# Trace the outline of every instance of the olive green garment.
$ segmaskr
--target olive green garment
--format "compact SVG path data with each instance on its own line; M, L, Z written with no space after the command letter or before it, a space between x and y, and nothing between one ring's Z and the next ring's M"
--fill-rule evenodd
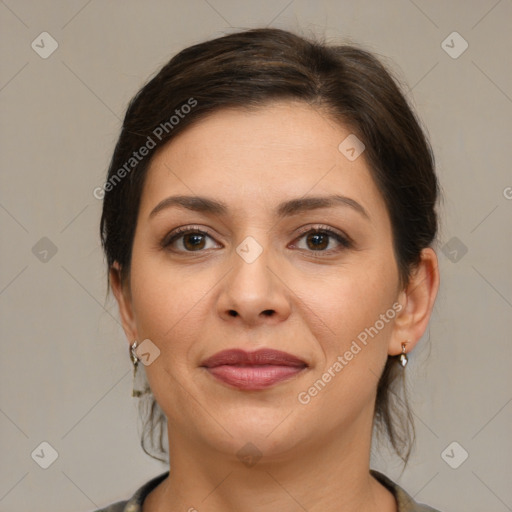
M393 493L396 499L398 506L398 512L441 512L437 510L425 505L417 503L406 491L396 484L386 476L376 470L370 469L370 473ZM140 488L136 492L129 500L115 503L94 512L142 512L142 504L146 496L161 482L168 476L169 471L149 481Z

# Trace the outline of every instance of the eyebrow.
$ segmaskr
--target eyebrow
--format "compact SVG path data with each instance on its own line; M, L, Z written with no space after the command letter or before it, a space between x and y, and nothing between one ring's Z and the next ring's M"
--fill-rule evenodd
M306 197L289 200L282 203L277 207L276 212L277 217L282 218L288 217L296 214L317 209L339 206L349 207L356 211L368 220L371 220L364 207L354 200L348 197L338 194L334 195L311 197ZM158 203L149 215L149 219L155 217L159 212L172 207L176 207L198 212L214 214L221 216L225 216L229 210L226 204L220 201L200 196L190 196L178 195L168 197Z

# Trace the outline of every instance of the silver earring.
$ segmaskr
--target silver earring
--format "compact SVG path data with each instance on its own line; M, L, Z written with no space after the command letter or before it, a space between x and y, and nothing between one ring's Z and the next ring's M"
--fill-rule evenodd
M135 368L136 367L137 367L139 360L139 359L136 353L136 349L138 345L136 339L131 346L130 349L130 354L132 362Z
M406 366L408 362L408 358L406 352L406 346L407 342L403 343L402 344L402 353L400 354L399 361L402 367L404 367Z
M133 380L132 397L139 397L146 393L144 390L136 389L136 384L135 386L136 378L137 374L138 364L140 360L136 353L136 349L138 345L136 339L130 347L130 356L132 361L133 367Z

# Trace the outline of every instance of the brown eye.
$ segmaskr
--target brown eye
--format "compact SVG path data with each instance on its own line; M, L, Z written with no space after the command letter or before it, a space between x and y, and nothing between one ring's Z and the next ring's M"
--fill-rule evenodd
M329 235L319 232L308 234L306 239L308 243L310 243L309 247L313 250L326 249L329 244Z
M195 228L189 227L180 228L169 234L161 243L162 248L178 253L184 253L201 252L214 247L207 247L208 239L213 240L209 233L200 229ZM304 239L306 243L306 248L297 247L306 251L312 252L329 254L340 251L344 248L349 248L353 245L348 237L343 236L339 233L327 228L317 227L306 231L296 240Z
M297 241L304 238L306 242L306 246L305 250L315 252L322 252L329 253L341 250L340 248L347 248L351 247L351 243L347 238L336 232L326 228L317 228L309 230L299 237ZM334 247L328 248L332 245L331 240L335 240Z
M176 252L199 252L209 247L205 247L207 238L212 239L208 233L202 230L187 228L180 229L172 233L162 241L162 247Z
M204 248L204 235L199 233L189 233L184 235L183 236L183 246L188 250L193 250L200 249Z

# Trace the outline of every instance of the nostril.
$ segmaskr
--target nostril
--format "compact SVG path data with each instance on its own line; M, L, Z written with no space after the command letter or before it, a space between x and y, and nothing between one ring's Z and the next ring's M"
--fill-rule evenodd
M237 312L233 310L230 310L229 313L230 315L235 317L237 316Z

